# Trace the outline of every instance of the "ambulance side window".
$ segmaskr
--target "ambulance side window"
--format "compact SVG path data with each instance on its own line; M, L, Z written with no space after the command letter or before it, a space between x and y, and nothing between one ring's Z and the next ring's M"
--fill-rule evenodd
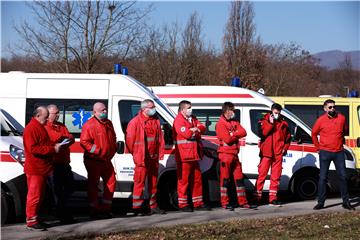
M306 124L312 128L314 124L318 117L324 114L323 106L321 105L286 105L285 108L290 111L303 120ZM344 115L346 119L346 123L348 127L349 125L349 106L346 106L336 105L336 110ZM345 136L349 136L349 129L345 134Z
M297 128L297 135L301 137L301 141L304 143L312 143L311 138L305 131L298 126L291 120L284 116L283 115L285 122L287 120L292 139L290 140L295 141L295 132ZM264 115L270 111L266 110L250 110L251 126L251 128L252 132L258 136L260 135L259 132L259 125L258 123L261 118L263 118Z
M101 102L108 106L108 100L104 99L27 99L26 104L26 124L31 120L33 111L39 106L46 106L51 104L55 104L59 110L59 117L58 121L64 123L68 129L71 134L76 138L80 138L82 127L86 122L92 115L93 105L97 102Z
M222 111L221 109L193 109L193 113L202 124L206 127L206 131L204 135L212 136L216 136L216 132L215 127L220 118ZM235 119L239 120L240 118L240 110L236 109L235 112Z
M136 116L140 109L141 103L140 101L132 100L121 100L118 102L119 114L121 116L119 116L121 124L122 129L124 134L126 133L126 130L129 122Z
M120 100L118 104L121 124L122 129L124 134L126 133L126 130L129 123L138 113L140 110L141 101L129 100ZM158 116L160 120L161 127L164 135L165 145L169 147L173 145L172 130L172 128L170 124L165 121L163 117L158 114Z
M167 122L166 122L164 118L158 114L160 121L162 131L164 136L165 148L172 148L173 144L172 126Z

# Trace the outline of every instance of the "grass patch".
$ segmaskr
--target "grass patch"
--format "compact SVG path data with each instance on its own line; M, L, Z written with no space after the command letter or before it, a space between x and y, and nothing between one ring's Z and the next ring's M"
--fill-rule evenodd
M91 239L102 240L106 239L115 240L135 239L136 240L157 239L161 240L176 239L196 240L201 239L207 239L211 240L216 239L360 239L360 211L343 213L339 212L318 214L312 214L299 216L244 220L230 220L222 222L211 222L203 224L180 225L171 227L165 227L131 231L124 231L116 233L106 234L63 237L57 238L58 240L79 239Z

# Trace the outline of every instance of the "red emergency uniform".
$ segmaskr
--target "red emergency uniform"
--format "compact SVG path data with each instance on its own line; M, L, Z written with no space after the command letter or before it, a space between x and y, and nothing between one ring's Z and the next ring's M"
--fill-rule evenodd
M83 126L80 138L80 143L84 150L84 163L88 173L88 195L91 207L93 212L106 211L110 211L116 184L115 173L111 160L115 154L117 149L116 139L116 135L111 121L107 119L103 121L99 120L94 116L87 121ZM104 189L102 205L98 204L98 186L100 177L103 179Z
M27 182L28 190L26 204L26 222L29 227L38 223L38 213L46 185L47 177L51 174L53 167L52 158L55 153L55 149L43 125L33 117L24 130L23 139L25 154L26 158L24 170L27 178Z
M51 141L54 143L59 143L63 140L67 138L71 141L65 146L67 147L61 147L60 152L54 155L53 157L53 161L54 163L65 164L69 164L70 162L70 150L69 146L73 144L75 141L74 142L74 137L70 134L67 128L63 123L55 121L53 122L47 121L46 125L44 126L49 136Z
M279 188L280 180L282 169L282 162L283 156L287 151L290 145L291 139L291 135L289 130L288 123L280 116L278 120L274 120L273 124L269 122L270 113L267 113L259 122L259 133L261 138L259 146L260 148L260 163L258 167L258 173L259 173L255 188L256 189L255 196L257 200L261 199L264 183L270 167L271 167L270 185L269 194L269 201L271 202L277 199L277 193Z
M243 205L247 204L246 193L243 177L242 168L241 164L238 157L239 149L239 140L247 135L246 130L241 126L239 122L233 119L228 120L222 115L216 125L216 132L220 145L218 149L219 156L220 162L220 185L221 203L224 208L229 204L228 192L228 188L230 181L230 176L233 175L236 186L237 199L239 204Z
M68 200L71 195L73 191L73 175L70 164L70 146L75 142L73 136L69 132L67 128L63 123L56 121L53 122L47 121L46 125L44 126L51 140L54 144L62 142L65 139L69 139L69 143L68 143L60 148L60 152L56 153L53 157L54 166L53 177L53 189L56 196L56 201L57 215L61 220L72 219L71 213L68 208Z
M148 179L148 189L150 197L150 208L153 209L157 207L156 195L157 189L157 179L158 175L159 159L162 160L164 156L164 139L160 124L160 120L156 117L147 117L140 111L129 123L126 132L126 142L127 148L132 155L135 164L133 198L133 209L138 209L142 207L144 199L144 193L146 178Z
M173 137L175 141L175 156L177 164L177 178L178 198L179 208L183 208L188 206L188 201L187 191L189 186L192 194L192 200L194 208L200 207L203 205L202 192L202 177L198 161L201 159L202 155L201 134L205 132L206 129L204 125L199 122L196 117L192 115L190 118L186 118L180 112L174 120L173 133ZM197 127L200 131L193 133L189 128Z

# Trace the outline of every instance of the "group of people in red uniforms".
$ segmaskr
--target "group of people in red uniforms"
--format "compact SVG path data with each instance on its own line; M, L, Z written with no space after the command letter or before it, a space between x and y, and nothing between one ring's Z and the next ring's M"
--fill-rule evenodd
M264 183L270 169L269 204L277 206L281 205L277 198L281 176L283 156L287 154L291 141L291 136L287 122L281 115L282 106L274 103L269 111L259 122L259 134L260 162L258 166L258 177L255 185L254 204L248 204L241 163L238 157L241 139L246 137L246 131L235 117L235 105L230 102L225 102L222 107L222 113L216 127L216 134L219 141L218 156L220 163L220 185L221 207L234 212L235 207L249 209L256 208L261 201ZM69 197L72 193L73 179L70 164L70 147L75 141L64 124L58 121L60 111L56 105L36 107L33 117L24 130L24 145L26 160L24 169L27 179L28 191L26 205L26 220L28 228L34 230L46 230L46 225L37 217L47 182L48 176L52 176L56 200L57 214L62 223L73 223L74 219L67 207ZM160 209L156 200L159 163L164 157L164 138L154 102L149 98L141 102L140 111L129 123L126 130L126 148L133 156L135 166L134 173L134 185L132 199L132 206L136 215L165 214L164 210ZM91 218L112 218L111 207L116 184L115 172L111 160L117 151L116 136L112 122L108 119L106 105L98 101L93 107L93 116L83 126L79 142L84 150L84 163L88 173L88 194ZM201 136L206 130L205 126L193 115L191 102L184 100L179 103L178 113L173 124L173 138L175 146L175 156L177 167L177 179L178 205L180 210L186 212L212 210L203 202L202 177L199 163L203 154ZM324 102L324 114L318 119L313 128L312 139L320 154L320 171L318 204L313 208L316 210L324 208L327 175L330 162L334 161L341 183L341 191L344 208L352 210L346 185L345 163L342 146L346 127L344 116L335 111L335 103L332 99ZM231 204L229 200L229 187L236 185L237 204ZM103 195L100 203L98 197L98 185L101 177L104 185ZM143 201L148 193L150 201ZM317 139L320 134L320 143Z

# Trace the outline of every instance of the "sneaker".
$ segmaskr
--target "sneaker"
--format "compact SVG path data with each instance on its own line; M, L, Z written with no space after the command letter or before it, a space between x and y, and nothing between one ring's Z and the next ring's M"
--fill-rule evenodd
M269 205L272 206L281 207L282 205L282 203L281 202L277 200L274 200L270 202Z
M324 208L324 203L316 203L318 204L314 206L313 210L319 210Z
M223 207L223 208L230 211L234 211L234 207L232 205L228 204L224 206Z
M159 215L166 214L165 210L163 210L158 207L151 209L150 214L150 215L157 214L161 214Z
M205 205L202 205L199 207L194 208L195 211L211 211L211 208L210 207Z
M38 223L30 226L27 226L27 229L33 231L47 231L46 226L45 228L42 224Z
M244 205L239 205L239 209L256 209L257 207L257 205L251 204L253 205L247 204L242 204Z
M186 207L180 208L179 209L180 211L187 212L193 212L193 209L191 207L187 206Z
M351 205L349 201L345 202L342 204L342 206L343 208L349 210L354 210L356 209L352 206Z

